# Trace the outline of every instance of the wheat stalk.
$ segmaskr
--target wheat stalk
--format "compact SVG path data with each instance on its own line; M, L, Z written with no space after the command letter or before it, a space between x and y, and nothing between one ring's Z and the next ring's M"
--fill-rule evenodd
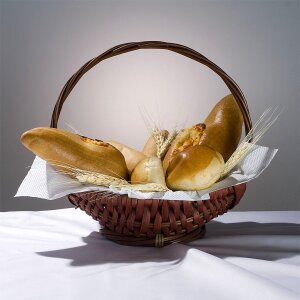
M165 186L155 183L150 183L142 184L144 183L136 184L131 184L127 181L110 176L102 174L95 172L89 172L81 170L80 169L80 174L76 175L76 179L82 183L87 184L85 183L93 184L106 187L110 187L127 189L133 191L150 192L165 191L169 190Z
M164 130L159 130L156 126L152 129L152 133L157 147L157 156L158 158L162 158L168 149L171 144L178 134L177 130L175 130L170 134L166 137L164 136L163 131Z
M170 134L169 134L167 138L161 147L157 149L157 155L159 158L163 157L169 148L171 144L178 134L177 130L175 130Z
M143 120L149 132L153 135L156 145L157 149L157 153L156 154L158 158L162 158L165 154L173 141L178 134L177 127L166 137L164 134L164 130L160 130L161 126L160 127L160 122L156 123L153 119L151 115L147 111L145 107L140 107L139 105L139 110Z
M140 183L132 184L128 182L124 179L111 176L92 171L89 171L77 168L65 163L57 161L51 161L51 165L61 168L59 172L72 177L76 179L81 183L86 184L92 184L104 187L108 187L121 188L133 191L148 192L161 192L169 190L167 187L157 183Z
M157 156L160 157L159 154L159 149L161 149L164 143L165 139L165 137L163 135L162 131L160 130L155 126L152 130L152 134L154 138L157 148Z
M255 124L228 160L225 164L224 169L220 177L223 178L230 173L235 166L239 164L244 157L248 154L253 147L262 137L266 132L274 123L278 119L279 115L283 112L283 108L278 114L278 107L274 108L275 109L270 108L266 109L266 110ZM277 115L274 114L277 113Z

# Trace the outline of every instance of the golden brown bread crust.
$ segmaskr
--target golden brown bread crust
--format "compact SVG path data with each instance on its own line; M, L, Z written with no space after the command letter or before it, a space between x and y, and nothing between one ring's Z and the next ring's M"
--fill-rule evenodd
M132 174L131 173L138 163L142 160L146 158L146 155L145 155L141 152L127 146L121 143L115 141L109 140L110 141L105 141L116 148L121 152L125 159L127 167L129 171L129 174Z
M21 137L21 141L23 145L35 154L48 162L59 170L65 173L70 171L69 166L80 169L99 173L125 179L128 177L128 172L124 158L121 152L117 149L109 144L99 140L92 139L69 132L65 130L54 128L41 127L39 128L35 128L25 132Z
M205 120L204 122L206 126L206 128L202 136L199 144L208 146L212 148L221 153L226 162L232 154L236 149L240 140L242 131L243 121L243 116L238 105L233 96L230 94L225 97L218 102Z
M131 175L131 182L132 184L143 183L157 183L165 186L165 179L162 167L162 163L160 158L156 157L147 157L138 163Z
M163 169L165 174L167 172L166 171L170 163L175 156L180 152L192 146L199 144L202 135L204 130L205 130L205 124L196 124L190 128L186 128L181 131L172 143L165 156L163 162Z
M195 145L180 152L172 159L167 170L166 177L166 182L169 189L176 190L199 190L207 188L218 180L224 168L224 161L221 154L210 148L205 146Z

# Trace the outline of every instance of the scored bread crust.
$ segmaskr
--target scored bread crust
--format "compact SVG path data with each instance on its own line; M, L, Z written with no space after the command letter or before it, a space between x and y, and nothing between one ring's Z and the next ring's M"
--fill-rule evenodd
M192 146L197 145L198 145L200 141L206 126L204 123L200 123L188 128L182 129L182 131L180 132L172 143L165 156L163 160L163 169L165 175L166 173L167 169L170 163L177 154L186 149Z
M95 172L119 178L125 179L129 176L124 157L118 149L111 145L100 140L93 139L75 134L62 129L43 127L38 127L25 132L21 137L21 141L23 145L35 154L43 159L60 171L66 174L70 175L78 169L91 172Z

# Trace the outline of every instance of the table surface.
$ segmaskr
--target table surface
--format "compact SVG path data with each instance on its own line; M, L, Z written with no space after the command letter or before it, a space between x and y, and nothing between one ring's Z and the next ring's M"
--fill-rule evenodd
M29 211L19 212L0 212L0 299L40 299L132 299L232 299L300 299L300 243L299 234L300 212L229 212L209 222L205 238L187 244L173 244L160 249L153 248L121 246L106 239L99 232L99 224L83 212L71 208L58 210L34 212Z

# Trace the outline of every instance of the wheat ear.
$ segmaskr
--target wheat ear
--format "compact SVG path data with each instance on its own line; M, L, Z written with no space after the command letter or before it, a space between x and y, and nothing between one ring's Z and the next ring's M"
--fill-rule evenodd
M224 169L221 175L221 178L225 177L250 151L253 147L262 137L266 132L274 123L278 119L279 115L283 112L283 108L279 113L278 111L278 107L273 109L269 107L262 115L240 144L225 164ZM252 141L250 141L252 137Z
M157 156L158 158L162 158L166 152L173 141L176 137L178 133L176 129L165 138L162 130L159 130L156 126L152 129L152 133L157 147Z
M121 188L130 190L135 191L148 192L167 191L168 189L164 186L156 183L136 184L131 184L125 180L119 179L111 176L100 174L101 173L82 171L81 169L81 171L76 177L78 181L85 184L89 183L90 184L94 184L100 186L108 187Z
M103 174L96 172L84 170L77 168L65 163L56 161L51 161L51 165L65 169L58 172L71 176L76 179L83 184L92 184L104 187L108 187L121 188L134 191L149 192L163 192L168 190L167 187L160 184L154 183L143 183L131 184L124 179L115 177L108 175Z

